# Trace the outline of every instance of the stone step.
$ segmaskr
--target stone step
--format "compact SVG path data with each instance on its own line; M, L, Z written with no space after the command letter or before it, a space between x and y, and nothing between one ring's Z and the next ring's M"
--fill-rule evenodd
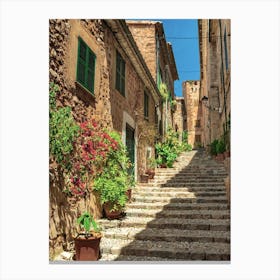
M132 193L135 193L143 191L150 193L155 192L198 192L223 192L225 191L225 187L224 186L212 187L205 187L207 186L201 187L187 187L183 188L175 187L154 187L146 186L144 187L135 187L132 191Z
M173 178L171 179L154 179L150 181L151 183L162 184L166 184L170 183L174 184L179 183L191 184L196 183L202 183L206 184L210 183L219 183L223 184L224 182L224 178L218 179L204 179L196 178L198 179L180 178Z
M176 186L181 187L201 187L205 186L209 187L213 187L217 186L218 187L225 186L224 181L223 183L219 182L194 182L190 183L186 182L179 182L175 183L171 182L165 182L167 183L159 184L155 184L164 187L172 187Z
M208 192L204 191L200 192L190 192L186 191L182 192L176 191L169 192L155 191L150 192L145 190L135 190L137 191L133 191L132 199L133 197L137 195L141 196L156 197L163 197L182 198L186 198L205 197L215 197L226 196L226 192L225 191L217 192Z
M154 257L146 256L142 257L144 256L119 255L108 254L102 253L102 255L99 261L105 261L103 262L109 261L113 261L132 262L137 262L141 261L146 262L164 262L177 261L175 262L182 261L186 261L183 259L178 259L174 260L166 258Z
M213 242L209 243L191 242L167 242L163 241L159 242L138 240L133 240L135 241L129 239L125 240L113 239L102 238L100 245L101 250L101 254L111 254L120 256L128 255L132 255L140 257L143 256L166 258L171 259L200 260L230 260L230 244L224 243L217 243Z
M192 187L190 188L197 187L224 187L225 185L224 183L218 182L213 182L209 183L203 182L196 183L196 182L191 183L179 182L175 183L171 182L158 184L159 183L152 182L148 182L150 183L138 183L137 186L140 187L163 187L161 188L168 187L180 187L185 188Z
M194 230L190 230L168 229L147 229L139 227L140 228L134 228L124 227L122 228L114 228L108 229L104 235L105 238L117 239L121 239L146 240L160 241L173 242L209 242L226 243L230 243L230 231L216 231Z
M132 209L130 208L137 209L162 209L164 208L165 210L170 209L170 210L174 209L187 210L224 210L229 208L228 204L222 203L192 203L188 204L184 203L163 203L165 202L148 203L132 202L134 203L127 204L127 209Z
M227 203L227 199L226 196L216 197L201 197L203 196L197 197L194 196L189 198L187 197L183 198L163 197L159 197L145 196L137 195L137 194L133 196L133 200L134 200L138 202L149 202L147 203L156 202L176 203Z
M229 219L230 217L230 211L228 210L215 210L217 211L210 210L212 211L206 210L186 210L154 209L145 209L129 208L131 209L126 209L126 213L127 217L139 217L168 218L172 218L193 219Z
M180 169L176 168L162 169L155 169L155 173L158 174L184 174L188 175L195 174L206 174L204 175L211 174L226 174L225 168L215 168L211 167L213 168L192 168L193 169L188 168Z
M174 175L170 174L162 174L160 175L156 174L154 178L155 179L175 179L198 179L211 180L219 179L217 180L223 179L228 176L222 175L210 174L204 175L196 174L190 175L178 174Z
M116 227L141 227L163 229L169 228L172 229L199 230L227 231L229 230L230 226L230 219L195 219L183 220L180 218L159 218L155 219L152 217L125 217L125 218L117 220L100 219L99 222L102 227L106 229Z

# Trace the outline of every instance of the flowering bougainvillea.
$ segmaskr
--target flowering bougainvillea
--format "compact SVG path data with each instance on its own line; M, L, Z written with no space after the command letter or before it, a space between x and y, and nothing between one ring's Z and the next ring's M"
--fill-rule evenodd
M82 196L86 194L96 178L101 176L106 171L108 174L108 169L112 168L112 162L117 161L118 169L126 170L129 163L126 158L126 151L125 147L122 143L119 133L110 131L106 131L99 126L93 118L78 125L72 116L71 108L67 106L67 114L60 114L58 119L60 125L58 130L57 121L54 125L53 116L57 111L55 100L55 91L51 86L50 95L50 114L51 118L50 133L50 150L51 160L54 159L62 171L66 183L66 187L65 191L70 194L77 196ZM64 106L62 108L58 110L64 110ZM57 142L53 141L54 138Z
M83 195L86 193L87 189L96 176L102 173L105 164L110 154L115 151L119 148L119 143L114 139L106 132L100 129L100 128L93 118L92 120L84 122L80 124L80 134L77 141L74 144L77 152L73 159L74 162L70 177L69 184L69 190L72 194L77 195Z

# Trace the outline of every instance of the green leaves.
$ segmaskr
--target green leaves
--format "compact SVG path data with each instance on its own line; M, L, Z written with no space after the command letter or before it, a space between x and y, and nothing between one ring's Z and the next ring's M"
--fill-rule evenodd
M165 83L161 83L159 87L159 90L161 95L164 100L165 101L166 101L169 95L168 91L167 86Z
M92 226L95 232L100 232L100 228L99 226L91 215L87 212L85 212L77 219L77 223L83 228L85 229L86 234L88 234L91 228Z
M58 87L51 83L50 88L50 109L49 132L50 154L52 154L55 158L58 163L61 164L64 169L69 170L71 167L70 160L70 156L74 149L73 143L77 138L79 134L79 127L74 120L71 112L71 108L69 107L56 108L55 102L55 98Z
M173 167L173 164L178 156L182 151L188 151L192 149L191 145L187 144L186 142L180 143L179 140L179 134L170 128L169 127L166 137L165 141L161 143L158 143L155 145L156 149L156 154L157 156L156 161L158 165L165 164L169 167Z
M217 140L219 139L215 139L210 145L211 149L210 151L211 155L216 155L220 153L222 153L226 151L226 147L225 143L223 139Z
M122 142L119 134L115 132L107 132L111 137L118 142L118 150L112 150L103 168L102 173L98 175L95 179L93 184L93 188L100 193L101 201L102 204L109 202L113 203L114 208L120 207L124 207L127 201L126 191L133 185L134 181L132 177L128 173L129 167L131 164L128 157L127 153L126 148Z

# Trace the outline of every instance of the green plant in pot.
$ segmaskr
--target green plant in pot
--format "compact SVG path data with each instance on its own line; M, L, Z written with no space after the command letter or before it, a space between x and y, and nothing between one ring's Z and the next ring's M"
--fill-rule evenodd
M218 141L216 145L216 154L217 154L216 158L218 161L222 161L224 158L224 153L226 149L225 144L225 143L222 139Z
M150 176L147 178L152 179L153 179L155 175L155 168L157 165L157 163L155 159L151 158L150 159L149 157L148 162L147 168L145 173Z
M77 222L83 230L78 233L77 237L74 238L76 254L76 261L94 261L98 260L100 253L100 241L102 236L100 227L94 219L88 212L84 212L77 220Z
M103 206L107 218L112 219L121 217L121 215L125 207L126 203L128 199L127 194L127 190L133 186L133 180L129 173L130 162L128 158L125 146L122 143L119 134L113 132L108 133L112 138L116 140L118 144L117 148L112 150L109 154L105 164L104 164L102 172L96 177L93 183L93 187L100 195L101 202Z

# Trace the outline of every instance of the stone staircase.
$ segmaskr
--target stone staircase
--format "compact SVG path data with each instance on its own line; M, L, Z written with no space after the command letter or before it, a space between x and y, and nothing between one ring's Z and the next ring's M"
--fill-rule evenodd
M147 184L138 184L133 191L133 201L127 205L126 216L118 220L99 219L99 222L103 228L104 235L101 241L101 256L100 261L177 261L200 260L212 260L219 261L230 260L230 212L225 191L224 179L227 175L222 163L218 163L210 158L202 151L193 151L181 154L173 168L157 169L155 178Z

